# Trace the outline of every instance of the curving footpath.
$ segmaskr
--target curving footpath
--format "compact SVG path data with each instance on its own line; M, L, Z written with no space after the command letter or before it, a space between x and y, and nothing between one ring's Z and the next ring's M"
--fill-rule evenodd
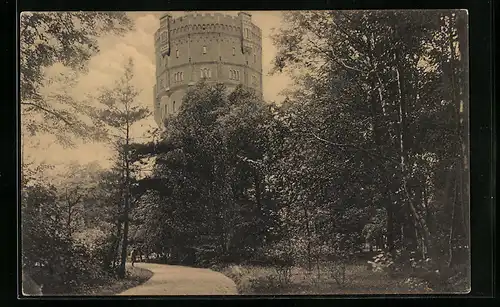
M207 269L194 268L181 266L146 263L136 263L135 266L149 270L153 273L152 277L144 283L136 287L127 290L117 295L124 296L143 296L166 295L238 295L235 283L232 280L220 273Z

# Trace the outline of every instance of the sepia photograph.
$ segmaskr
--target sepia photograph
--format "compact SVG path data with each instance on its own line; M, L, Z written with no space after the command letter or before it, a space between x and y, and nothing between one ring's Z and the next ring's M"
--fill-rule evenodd
M298 10L294 11L195 11L117 12L72 11L22 12L19 16L19 91L21 140L19 294L25 296L185 296L427 294L465 294L471 291L469 180L469 115L468 10Z

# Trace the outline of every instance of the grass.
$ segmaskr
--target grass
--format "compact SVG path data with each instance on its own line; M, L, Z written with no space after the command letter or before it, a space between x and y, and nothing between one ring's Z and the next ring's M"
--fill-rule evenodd
M153 273L147 269L136 267L129 266L127 269L127 273L125 279L115 279L110 283L103 285L99 286L95 286L83 290L78 293L72 295L97 296L110 296L118 294L128 289L141 285L152 277Z
M362 264L347 265L345 283L341 287L336 281L329 272L330 270L324 266L319 268L319 275L317 267L312 272L300 267L296 267L292 268L291 277L289 282L281 282L275 268L271 267L233 265L217 269L222 273L232 279L236 284L240 295L313 295L370 294L385 294L428 293L431 291L423 285L413 280L401 277L390 277L386 272L375 272L366 269L366 265Z

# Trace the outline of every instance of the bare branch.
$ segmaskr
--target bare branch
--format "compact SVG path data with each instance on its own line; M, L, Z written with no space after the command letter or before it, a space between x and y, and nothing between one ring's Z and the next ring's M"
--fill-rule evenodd
M46 108L34 103L30 102L21 102L22 105L25 105L32 106L43 111L52 115L56 117L62 121L69 126L71 126L74 124L70 122L69 121L59 114Z

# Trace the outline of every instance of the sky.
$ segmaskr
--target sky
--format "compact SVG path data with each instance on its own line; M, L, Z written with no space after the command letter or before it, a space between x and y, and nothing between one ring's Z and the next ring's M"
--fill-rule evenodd
M155 80L154 32L159 28L159 17L165 12L128 12L135 25L134 29L123 36L107 35L98 39L100 52L90 60L88 73L79 77L75 86L70 89L71 95L78 99L90 93L94 93L101 87L111 86L113 82L121 77L124 65L129 58L133 59L135 66L134 70L135 78L132 82L141 92L137 100L152 111L153 107L153 87ZM85 164L94 162L98 162L102 167L108 167L113 154L106 144L97 143L85 144L77 142L74 148L66 148L54 142L55 138L49 135L39 135L26 141L24 153L26 158L40 163L44 162L55 166L55 172L71 163ZM276 75L270 76L268 73L272 66L271 62L276 52L270 37L274 30L281 27L281 11L251 11L253 22L262 29L263 40L262 44L263 54L263 82L264 100L280 102L284 98L279 93L292 83L286 75ZM157 127L152 116L137 124L134 128L133 134L137 141L144 140L143 135L148 129ZM61 65L55 65L46 70L47 77L52 77L69 71ZM44 92L56 91L57 84L47 87ZM182 16L185 12L169 12L175 17ZM236 15L238 11L228 11L220 13Z

